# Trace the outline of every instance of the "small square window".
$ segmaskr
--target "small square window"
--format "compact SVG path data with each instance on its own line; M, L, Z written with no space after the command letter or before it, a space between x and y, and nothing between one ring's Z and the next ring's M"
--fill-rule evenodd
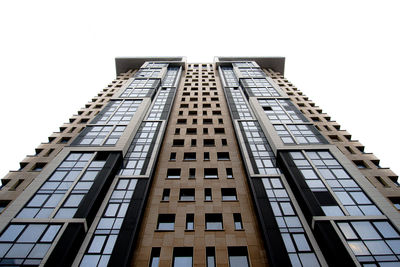
M203 134L208 134L208 128L203 128Z
M157 229L157 230L166 231L172 231L174 230L175 218L175 214L159 214L158 218Z
M222 146L227 146L227 139L221 139Z
M217 152L217 159L220 160L230 160L230 157L229 152Z
M208 230L223 230L223 223L222 214L205 214L205 229Z
M193 147L197 146L197 140L195 139L191 139L191 146Z
M182 201L195 201L195 189L180 189L180 195L179 200Z
M196 125L197 123L197 119L193 119L192 122L193 125Z

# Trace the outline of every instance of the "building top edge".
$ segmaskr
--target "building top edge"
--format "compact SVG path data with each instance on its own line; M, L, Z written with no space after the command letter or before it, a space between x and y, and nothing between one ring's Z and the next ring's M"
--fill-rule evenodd
M285 61L285 57L242 57L220 56L216 56L214 57L214 61L217 65L222 65L227 62L240 61L254 61L262 68L270 68L284 75Z
M184 66L186 62L186 57L180 56L173 56L169 57L116 57L115 59L116 73L118 75L121 73L127 72L131 69L137 69L141 67L146 61L154 61L169 62L180 63L177 65L181 65Z

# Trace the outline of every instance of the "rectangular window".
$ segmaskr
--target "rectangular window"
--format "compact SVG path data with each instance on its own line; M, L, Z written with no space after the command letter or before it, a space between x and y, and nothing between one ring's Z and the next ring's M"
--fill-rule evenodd
M181 171L181 169L176 168L172 168L167 170L167 178L172 179L180 179Z
M210 157L209 152L204 152L204 159L205 161L209 161L210 159Z
M196 152L185 152L184 155L184 160L189 161L195 161L196 159Z
M227 139L221 139L222 146L227 146Z
M204 195L205 199L203 200L208 201L212 201L212 189L210 188L205 188L204 191Z
M163 190L162 201L169 201L170 197L170 189L165 189Z
M234 220L235 230L242 230L243 228L241 214L239 213L234 213L233 216Z
M217 152L217 159L220 160L230 160L229 152Z
M234 188L223 188L221 189L222 201L236 201L237 199L236 189Z
M214 128L215 135L216 134L225 134L225 129L223 128Z
M194 230L194 214L186 214L186 230L190 230L188 231Z
M218 169L216 168L205 168L204 171L204 178L209 179L217 179L218 177Z
M172 231L174 230L175 218L175 214L159 214L158 218L157 229L157 230L166 231Z
M232 179L233 177L233 173L232 168L226 168L226 174L228 179Z
M176 161L176 152L171 152L170 155L170 161Z
M159 265L160 256L160 252L161 248L152 248L150 261L149 266L150 267L158 267Z
M203 146L206 147L211 147L215 146L215 139L204 139L203 142Z
M187 123L187 119L178 119L177 122L177 124L186 124Z
M187 128L186 133L188 135L193 135L197 134L197 128Z
M191 139L191 146L193 147L197 146L197 140L195 139Z
M206 247L206 266L209 267L214 267L216 266L215 253L215 247Z
M196 169L194 168L190 168L189 171L189 179L195 179Z
M184 146L184 139L173 139L173 146Z
M249 266L247 248L245 247L228 247L229 266L232 267L247 267Z
M179 200L182 201L194 201L195 199L195 189L180 189L180 195Z
M205 218L206 230L223 230L223 223L222 214L205 214Z
M192 267L193 265L193 248L191 247L175 247L173 251L173 266L171 267Z

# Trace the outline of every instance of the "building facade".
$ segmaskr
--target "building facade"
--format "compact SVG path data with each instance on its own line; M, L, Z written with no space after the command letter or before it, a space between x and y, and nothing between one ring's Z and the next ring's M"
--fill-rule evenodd
M20 170L11 172L2 179L3 186L0 192L0 266L233 266L400 266L400 191L395 173L379 166L379 160L372 154L363 153L364 147L334 121L284 77L284 58L262 58L216 57L213 63L187 63L185 57L164 57L160 58L116 58L117 78L102 91L36 150L36 155L29 156L20 163Z

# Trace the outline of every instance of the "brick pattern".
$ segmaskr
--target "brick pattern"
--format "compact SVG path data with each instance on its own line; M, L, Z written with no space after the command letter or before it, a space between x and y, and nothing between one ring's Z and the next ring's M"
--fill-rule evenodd
M251 199L242 162L225 98L213 64L189 64L178 89L170 120L167 127L166 133L159 157L158 166L155 173L150 194L133 257L132 266L148 266L152 248L161 247L160 260L160 266L172 266L173 247L193 247L194 253L193 262L195 266L205 266L206 260L206 247L215 247L217 266L228 266L228 246L247 246L251 266L267 266L267 260ZM156 231L158 214L175 214L175 222L174 231ZM223 217L223 230L205 230L205 213L220 213ZM195 201L187 202L179 201L179 192L181 188L195 188ZM238 201L222 201L221 188L236 188ZM218 168L219 179L204 179L204 168ZM167 179L167 168L181 168L181 179ZM242 218L244 230L235 230L234 225L233 213L240 213ZM194 214L194 231L185 230L186 214ZM196 152L196 161L183 160L184 152ZM230 160L217 160L217 152L229 152ZM212 201L205 201L204 188L212 188ZM215 139L215 146L203 146L203 139ZM162 201L163 189L170 189L169 201ZM173 146L173 139L184 139L184 146ZM227 177L226 168L231 168L233 172L233 179ZM189 178L189 168L195 168L195 178ZM209 153L210 160L203 160L204 151ZM215 133L215 128L224 128L224 133ZM176 160L170 160L170 153L176 153ZM192 139L196 139L196 146L192 146ZM222 145L222 139L226 139L227 145ZM186 119L186 123L182 123L182 119Z

